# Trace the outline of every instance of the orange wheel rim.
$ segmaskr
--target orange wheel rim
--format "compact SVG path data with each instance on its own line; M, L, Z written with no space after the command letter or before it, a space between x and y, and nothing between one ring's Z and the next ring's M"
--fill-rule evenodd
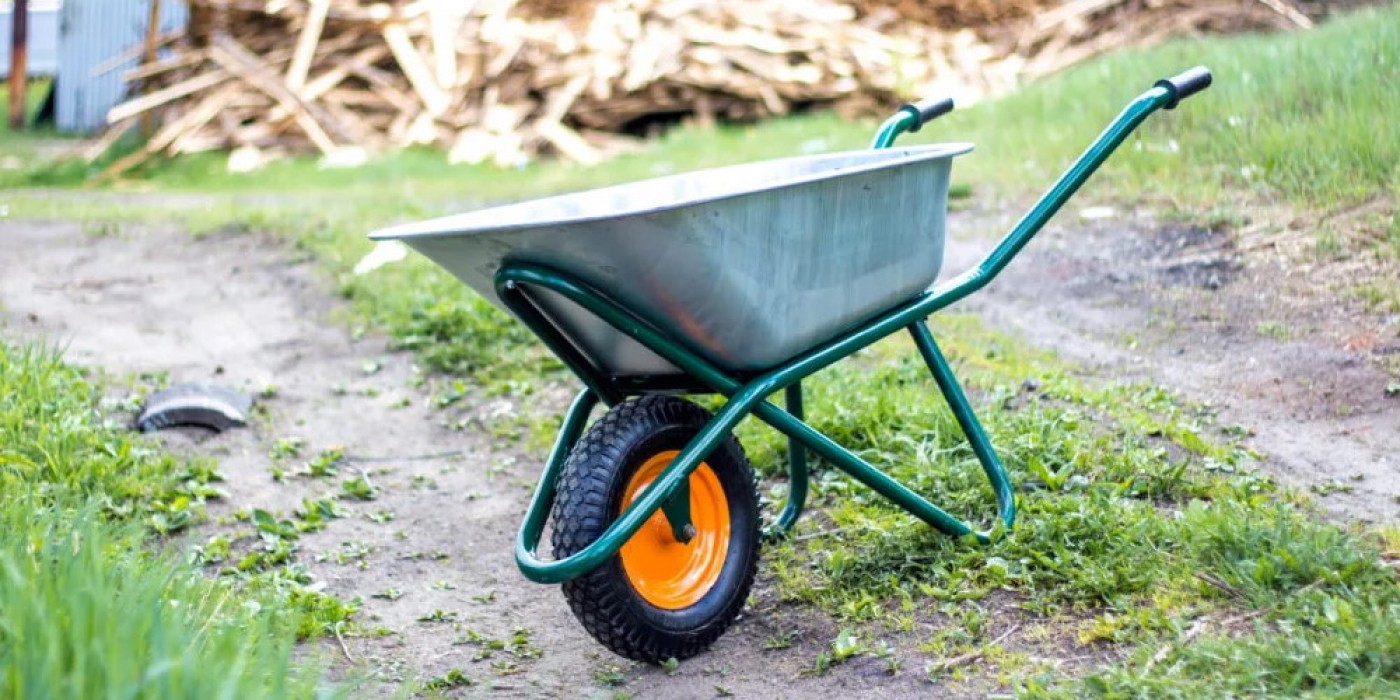
M659 509L619 551L625 574L634 590L651 604L664 609L681 609L697 603L712 589L723 569L730 538L730 518L725 493L714 471L703 461L689 477L691 521L697 533L689 542L682 543L675 539L669 522ZM637 499L680 452L672 450L659 453L648 459L629 480L623 495L620 512Z

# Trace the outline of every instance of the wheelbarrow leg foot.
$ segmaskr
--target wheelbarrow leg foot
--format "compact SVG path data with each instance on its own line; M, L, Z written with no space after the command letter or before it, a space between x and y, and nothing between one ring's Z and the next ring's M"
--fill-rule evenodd
M948 362L937 345L925 321L919 321L907 327L922 356L978 459L995 492L1000 510L999 515L1002 522L1008 525L1014 521L1015 509L1012 487L1000 460Z
M805 449L796 438L789 437L788 453L789 457L789 484L787 501L776 522L763 532L764 540L779 540L786 537L803 512L808 492L808 473ZM798 420L804 420L803 394L800 382L789 385L785 390L785 405L788 413Z

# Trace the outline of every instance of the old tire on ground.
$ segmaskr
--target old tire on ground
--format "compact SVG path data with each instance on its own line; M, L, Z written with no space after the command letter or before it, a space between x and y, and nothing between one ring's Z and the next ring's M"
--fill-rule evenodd
M690 657L709 647L728 629L743 607L757 570L760 525L753 470L736 439L729 435L690 476L691 517L697 533L688 543L677 542L663 513L658 510L616 554L590 572L564 583L562 589L573 612L590 634L614 652L631 659L653 663ZM712 417L709 411L679 397L649 396L621 402L593 425L572 450L558 481L551 542L556 560L574 554L596 540L619 515Z

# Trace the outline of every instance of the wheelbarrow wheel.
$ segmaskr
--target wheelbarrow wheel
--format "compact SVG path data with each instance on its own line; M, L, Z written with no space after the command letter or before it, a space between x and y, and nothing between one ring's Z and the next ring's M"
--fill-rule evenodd
M591 635L614 652L634 660L657 663L670 658L684 659L705 650L730 627L745 603L757 569L760 524L753 469L737 440L728 435L689 477L690 513L695 535L687 542L678 542L663 512L657 511L619 552L594 570L564 583L562 589L574 614ZM621 402L592 426L571 451L558 482L553 518L552 546L555 558L571 556L596 540L711 419L709 411L679 397L649 396Z

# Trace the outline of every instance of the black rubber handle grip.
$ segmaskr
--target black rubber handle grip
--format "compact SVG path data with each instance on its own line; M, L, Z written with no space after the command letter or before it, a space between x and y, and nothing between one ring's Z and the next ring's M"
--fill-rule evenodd
M1212 83L1212 75L1208 68L1201 66L1196 66L1173 77L1157 81L1153 86L1166 88L1172 95L1171 100L1165 105L1165 109L1174 109L1179 102L1209 87Z
M911 113L916 119L915 123L907 131L916 132L925 124L952 111L955 105L953 98L944 98L940 99L928 98L918 102L904 105L900 110Z

